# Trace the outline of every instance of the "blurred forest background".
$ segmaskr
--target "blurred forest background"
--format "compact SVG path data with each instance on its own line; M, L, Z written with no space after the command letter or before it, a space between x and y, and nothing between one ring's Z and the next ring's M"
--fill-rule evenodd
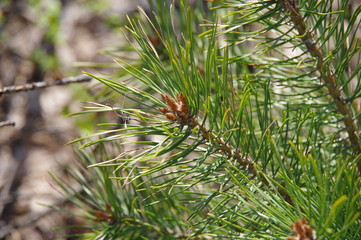
M65 144L81 135L94 131L96 116L65 117L69 114L81 110L81 101L93 101L93 95L100 89L93 81L89 83L78 83L62 86L56 86L24 92L0 95L0 121L14 121L16 126L5 126L0 128L0 239L58 239L70 239L65 235L74 234L74 230L61 229L54 231L54 228L67 225L78 225L80 220L49 208L43 205L54 205L72 210L66 199L53 185L49 172L54 172L67 180L67 176L62 172L64 167L74 163L73 147ZM120 48L125 42L119 28L126 23L125 15L136 13L138 4L147 9L146 1L136 0L61 0L0 0L0 88L44 81L50 83L66 77L79 75L84 71L107 75L115 72L108 66L112 65L112 57L106 54L108 48Z

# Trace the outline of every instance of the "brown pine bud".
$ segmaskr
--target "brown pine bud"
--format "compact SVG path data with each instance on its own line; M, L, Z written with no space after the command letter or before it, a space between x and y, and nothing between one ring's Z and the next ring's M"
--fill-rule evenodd
M180 111L186 115L189 113L189 109L188 108L186 99L183 93L180 93L177 97L177 99L179 103L180 108L179 111Z
M171 121L173 121L173 122L177 120L177 117L172 113L165 113L166 117Z
M165 102L166 104L167 100L167 95L165 94L161 94L161 95L163 102Z
M97 210L95 214L96 214L96 220L100 222L111 222L115 221L115 218L112 216L113 215L103 210Z
M169 107L173 112L177 112L178 108L179 105L178 105L174 99L175 98L169 97L171 96L166 95L166 102Z
M165 113L169 112L167 108L160 107L159 109L163 114L167 114Z
M289 235L288 240L300 239L305 240L312 240L316 239L314 231L312 229L307 223L306 219L304 217L300 220L295 221L295 223L291 225L291 230L292 228L293 233L297 235L296 237L294 236L290 236Z

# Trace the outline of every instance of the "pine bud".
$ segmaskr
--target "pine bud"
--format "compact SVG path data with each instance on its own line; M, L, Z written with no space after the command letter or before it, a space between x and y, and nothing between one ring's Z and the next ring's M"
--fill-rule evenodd
M163 114L167 114L165 113L169 112L167 108L160 107L159 109Z
M171 121L176 121L177 119L177 117L172 113L165 113L165 116Z

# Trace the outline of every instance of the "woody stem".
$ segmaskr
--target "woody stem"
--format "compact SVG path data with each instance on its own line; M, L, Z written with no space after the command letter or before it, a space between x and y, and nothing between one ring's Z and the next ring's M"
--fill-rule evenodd
M219 150L229 158L233 158L240 165L242 169L247 170L252 176L256 176L257 174L256 164L252 161L251 157L247 155L243 155L238 151L233 149L231 145L227 143L221 138L217 137L213 131L209 131L206 127L199 123L195 117L192 117L187 124L193 129L198 128L201 135L208 143L214 143L218 145ZM277 190L280 194L289 204L293 205L292 201L289 195L282 189L278 188ZM268 186L270 185L267 179L264 175L260 174L260 178L262 183Z
M285 0L284 5L285 11L289 13L289 16L295 28L298 32L302 40L305 44L308 51L316 60L316 64L318 72L319 72L321 81L325 84L327 88L329 93L334 101L336 107L338 112L343 115L342 120L346 128L350 141L354 148L356 155L361 154L361 145L359 136L357 134L357 128L353 118L352 112L344 97L342 96L342 92L340 87L337 83L337 75L332 71L330 66L324 60L324 55L314 36L310 31L299 11L292 1L288 0ZM358 169L361 173L361 160L358 163Z

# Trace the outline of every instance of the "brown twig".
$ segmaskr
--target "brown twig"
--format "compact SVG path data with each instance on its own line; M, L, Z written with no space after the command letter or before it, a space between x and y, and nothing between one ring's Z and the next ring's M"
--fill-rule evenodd
M2 94L7 94L20 92L32 90L40 88L44 88L57 85L63 85L72 83L87 82L91 80L92 78L88 76L85 76L81 75L79 76L66 78L57 80L51 83L43 82L37 82L29 83L24 85L16 86L10 86L0 89L0 96L4 95Z
M356 154L361 154L361 144L360 139L357 133L357 128L353 118L352 112L349 105L346 103L345 99L342 95L341 87L337 83L337 78L336 74L332 71L329 65L325 62L324 58L324 54L316 40L314 36L310 31L305 21L301 15L296 5L296 0L284 0L284 11L289 14L289 16L294 26L302 40L305 44L308 51L316 60L317 69L320 74L320 78L322 82L327 86L328 91L335 103L337 109L339 113L343 115L342 121L344 122L350 141L354 148ZM358 168L361 173L361 161L358 161Z

